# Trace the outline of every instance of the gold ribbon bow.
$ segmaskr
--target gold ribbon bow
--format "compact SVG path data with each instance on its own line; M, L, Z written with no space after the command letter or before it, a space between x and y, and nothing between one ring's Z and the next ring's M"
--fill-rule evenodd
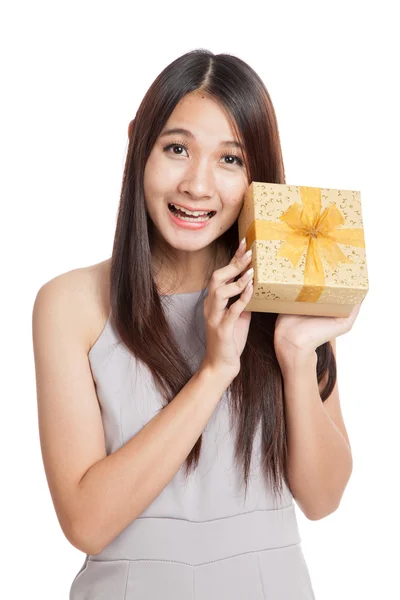
M330 205L321 213L321 188L299 186L302 203L294 202L280 217L282 223L255 219L249 227L246 235L247 247L250 248L254 240L285 240L276 255L288 258L295 269L304 252L306 251L306 260L304 274L304 284L295 301L304 302L317 302L325 287L324 269L321 260L321 254L335 269L339 262L352 263L353 261L344 255L337 243L360 247L365 247L364 232L362 228L354 228L338 229L344 222L344 217L335 205Z

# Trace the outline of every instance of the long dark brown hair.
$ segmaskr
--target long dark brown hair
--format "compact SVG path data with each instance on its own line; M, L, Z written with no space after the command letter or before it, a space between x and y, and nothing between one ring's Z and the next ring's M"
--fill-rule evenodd
M234 131L244 146L248 181L286 183L276 115L268 91L259 76L242 60L229 54L215 54L203 48L189 52L173 61L157 77L145 95L138 109L132 126L123 177L111 262L110 287L110 305L114 324L122 341L139 361L147 365L167 405L180 391L193 375L193 371L176 343L169 326L155 281L152 260L154 229L146 209L143 181L146 162L153 147L166 122L179 101L190 92L201 91L217 102L226 110ZM282 477L290 490L287 475L287 444L282 374L274 351L274 331L277 314L253 312L246 345L242 354L240 371L229 387L231 399L230 409L236 428L235 458L242 471L247 492L253 442L257 426L261 427L262 470L274 493L282 495ZM327 381L320 398L323 402L332 392L336 379L336 364L331 345L327 342L317 348L317 365L316 372L318 383L326 376ZM221 256L227 256L227 265L238 247L238 226L236 222L215 241L215 249L207 277L211 276ZM201 434L186 460L186 475L198 465L202 440ZM238 296L230 299L229 306Z

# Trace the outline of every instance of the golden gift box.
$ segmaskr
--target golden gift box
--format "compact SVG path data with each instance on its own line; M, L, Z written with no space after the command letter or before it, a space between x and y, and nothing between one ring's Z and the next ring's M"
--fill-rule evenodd
M306 315L344 317L349 315L353 307L364 299L369 289L362 217L360 191L355 191L259 182L252 182L246 191L243 206L238 218L239 240L245 237L247 249L252 248L252 261L254 269L254 286L252 296L245 309L251 311Z

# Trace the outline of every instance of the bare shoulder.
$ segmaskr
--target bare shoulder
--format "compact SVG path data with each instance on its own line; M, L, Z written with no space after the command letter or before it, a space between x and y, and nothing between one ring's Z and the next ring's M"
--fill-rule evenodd
M102 331L110 311L109 280L111 259L107 259L98 263L84 267L73 269L57 276L42 285L37 294L35 301L35 305L42 303L46 305L46 310L64 310L64 317L73 323L75 331L81 335L81 341L86 347L88 353Z
M93 343L97 338L108 315L108 260L88 267L75 269L57 276L44 284L37 293L32 312L32 332L34 355L40 440L45 471L54 505L60 524L68 540L82 551L91 553L93 546L83 533L81 507L80 482L89 468L106 456L105 438L101 412L88 357L88 353Z

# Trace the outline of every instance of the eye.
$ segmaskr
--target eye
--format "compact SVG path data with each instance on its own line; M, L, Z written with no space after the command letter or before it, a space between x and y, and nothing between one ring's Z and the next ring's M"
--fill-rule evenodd
M184 143L180 142L175 142L173 143L172 143L163 148L163 151L166 152L170 150L172 148L183 148L187 151L188 150L188 146ZM176 154L175 151L174 154ZM178 153L177 155L179 155Z
M243 161L238 155L234 154L224 154L219 158L233 158L237 160L237 164L240 166L243 166ZM229 163L227 164L231 164L233 163Z
M174 142L162 148L164 152L168 152L170 149L183 148L187 151L188 151L188 145L182 142ZM243 166L244 164L243 160L237 155L235 154L226 154L228 153L220 155L220 159L225 158L232 158L236 160L239 166ZM224 163L228 165L234 166L235 163ZM174 152L172 152L178 156L182 154Z

